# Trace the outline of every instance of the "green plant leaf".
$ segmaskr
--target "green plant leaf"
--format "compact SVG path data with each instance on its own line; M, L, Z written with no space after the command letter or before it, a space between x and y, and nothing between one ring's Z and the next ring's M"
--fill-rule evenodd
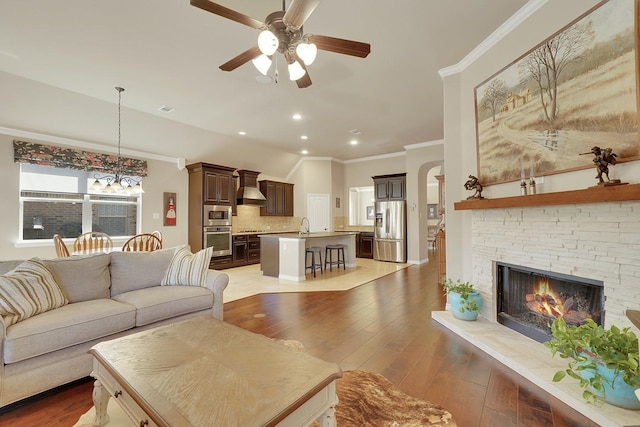
M566 372L564 371L557 371L554 376L553 378L553 382L558 382L562 380L566 376Z

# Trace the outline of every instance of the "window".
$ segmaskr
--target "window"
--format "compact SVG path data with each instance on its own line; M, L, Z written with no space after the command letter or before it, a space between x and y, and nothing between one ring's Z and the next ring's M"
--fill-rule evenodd
M84 232L93 231L104 232L112 236L130 236L140 232L141 198L140 194L103 194L89 189L94 180L92 172L21 163L20 182L20 198L22 217L20 223L22 240L51 239L55 233L67 238L74 238Z

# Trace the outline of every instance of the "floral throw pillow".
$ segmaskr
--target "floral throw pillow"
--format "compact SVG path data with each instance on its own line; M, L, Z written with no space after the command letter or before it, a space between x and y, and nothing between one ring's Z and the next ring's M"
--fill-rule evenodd
M200 286L204 286L207 272L209 267L213 251L212 247L206 248L194 254L193 255L187 246L180 246L175 252L161 285L177 285Z

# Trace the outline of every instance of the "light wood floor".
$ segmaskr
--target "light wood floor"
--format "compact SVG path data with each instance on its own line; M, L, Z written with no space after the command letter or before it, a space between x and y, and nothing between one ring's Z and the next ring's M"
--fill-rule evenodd
M412 266L346 291L280 293L257 295L225 303L225 321L255 332L278 338L295 339L303 343L307 352L317 357L339 363L343 370L360 369L375 371L384 375L408 394L443 405L451 412L460 427L541 426L565 427L570 426L590 427L596 425L446 329L431 320L431 311L444 309L444 298L436 280L436 262L420 266ZM71 426L91 405L91 382L87 380L0 414L0 426Z

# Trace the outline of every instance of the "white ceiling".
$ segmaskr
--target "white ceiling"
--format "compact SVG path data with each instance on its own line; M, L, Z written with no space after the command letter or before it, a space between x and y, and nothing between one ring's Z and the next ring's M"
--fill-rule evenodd
M312 86L301 90L291 81L280 57L280 82L267 84L256 82L257 72L250 62L231 72L220 71L217 67L255 44L259 31L191 6L188 0L3 0L0 4L0 70L111 103L117 103L116 85L125 87L122 106L207 130L227 140L243 138L297 155L305 147L311 156L331 157L346 160L404 151L402 146L443 139L443 103L442 82L437 70L456 64L525 4L527 0L393 0L322 0L305 24L304 33L325 35L371 43L371 54L364 59L319 50L317 60L309 68ZM260 20L283 6L280 0L220 0L220 4ZM176 154L141 142L128 148L172 156ZM350 145L352 128L360 130L358 146ZM190 146L185 142L179 157L189 157ZM172 113L159 112L158 108L166 105L176 108ZM294 123L290 116L297 111L304 119ZM240 130L247 132L246 137L237 136ZM307 142L300 139L302 134L309 135Z

